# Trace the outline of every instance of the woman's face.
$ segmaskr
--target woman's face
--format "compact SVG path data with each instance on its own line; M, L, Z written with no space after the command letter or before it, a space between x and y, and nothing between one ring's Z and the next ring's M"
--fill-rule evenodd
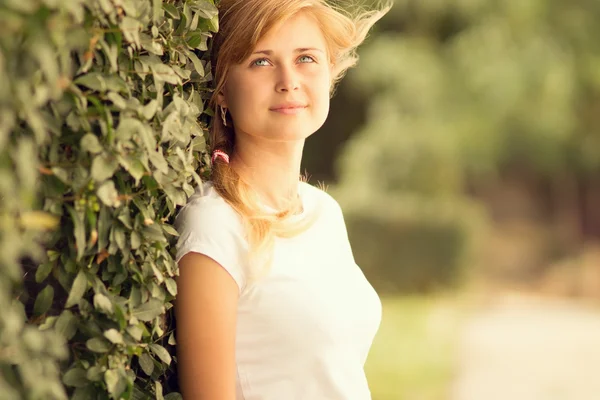
M331 66L324 37L315 20L305 13L300 13L281 24L277 25L261 38L252 54L240 64L233 65L229 70L226 83L218 99L220 105L227 108L234 122L236 135L244 134L276 141L292 141L306 138L322 126L329 112L329 97L331 81Z

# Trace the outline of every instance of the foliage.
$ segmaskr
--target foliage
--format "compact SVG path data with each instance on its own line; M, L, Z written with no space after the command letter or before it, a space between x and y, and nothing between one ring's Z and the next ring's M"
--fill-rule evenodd
M347 143L339 160L339 183L349 202L362 204L364 209L375 208L381 199L394 207L409 207L415 221L422 220L425 231L432 219L423 218L424 209L437 202L442 210L456 203L465 203L465 194L488 192L500 185L504 174L533 175L542 188L551 187L554 198L548 202L556 207L579 207L588 200L565 199L565 194L577 192L577 180L583 192L587 180L600 175L600 120L594 111L600 98L598 64L600 49L591 32L595 32L600 10L597 3L588 1L566 2L534 0L528 2L471 0L432 1L396 0L393 9L380 25L385 31L361 50L361 67L349 72L348 81L356 96L367 99L367 121ZM431 236L425 245L435 252L448 243ZM598 223L591 200L586 214L573 217L582 221L592 217ZM456 222L471 218L468 206ZM387 262L403 260L404 254L398 254ZM447 266L443 263L438 266L442 272Z
M172 350L174 339L169 317L176 290L176 266L169 248L177 234L170 224L177 206L184 204L206 163L204 132L210 113L203 108L208 95L206 84L211 78L206 39L218 29L216 6L209 0L166 1L158 0L6 0L0 6L0 144L0 320L0 398L54 399L157 398L179 398L167 378L173 375Z

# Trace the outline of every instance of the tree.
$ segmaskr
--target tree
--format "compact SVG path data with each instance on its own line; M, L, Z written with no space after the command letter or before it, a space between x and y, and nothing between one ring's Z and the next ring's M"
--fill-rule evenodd
M568 2L535 0L526 2L502 1L447 1L396 1L393 11L383 23L386 33L375 38L361 53L361 67L349 75L351 83L368 102L368 121L348 142L339 164L341 191L355 204L363 193L362 208L372 207L382 197L394 197L398 207L409 199L415 219L424 210L467 199L468 191L480 192L502 186L504 177L509 173L515 179L532 176L547 196L555 215L575 214L570 220L577 220L574 242L580 241L581 221L588 221L588 234L600 235L600 220L592 205L600 199L591 182L597 182L600 170L600 121L592 111L600 95L596 61L600 50L593 34L600 11L598 4L584 1Z

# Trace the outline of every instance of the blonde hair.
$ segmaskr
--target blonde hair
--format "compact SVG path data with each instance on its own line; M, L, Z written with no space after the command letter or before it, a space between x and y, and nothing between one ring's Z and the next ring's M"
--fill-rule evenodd
M222 91L226 82L229 66L240 63L249 56L259 41L270 29L300 12L306 12L315 18L325 38L332 67L332 80L330 92L333 93L335 85L350 67L354 66L358 60L356 49L362 43L373 24L389 10L389 6L373 11L360 11L354 16L322 0L221 0L219 4L219 31L213 38L211 51L212 71L216 88L209 103L215 112L210 131L210 141L212 150L222 150L231 155L235 150L235 135L231 119L224 126L217 109L217 95ZM261 206L248 184L244 182L233 168L220 157L213 162L211 180L216 191L236 210L243 220L253 260L262 256L263 262L258 263L264 267L268 266L275 237L291 237L307 229L314 219L314 215L301 218L290 218L301 209L300 201L293 202L286 210L277 214L269 214ZM255 267L248 273L255 278L266 272L266 268L259 269Z

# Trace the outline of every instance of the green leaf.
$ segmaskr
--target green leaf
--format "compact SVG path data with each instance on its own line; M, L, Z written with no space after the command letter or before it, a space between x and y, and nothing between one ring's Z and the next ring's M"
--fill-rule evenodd
M171 361L171 356L168 352L163 346L156 344L150 344L149 348L155 355L159 357L159 359L165 363L165 364L170 365Z
M181 80L177 74L173 70L171 67L165 64L155 64L150 66L153 73L155 80L162 81L170 84L177 85L181 85Z
M162 0L152 0L152 20L154 23L158 23L158 22L164 15L163 9L162 6Z
M87 133L89 134L84 135L80 141L81 150L89 152L92 154L97 154L103 151L103 148L98 139L97 136L91 133Z
M142 337L143 331L144 330L137 325L131 325L127 327L127 332L133 338L138 341L140 341Z
M173 4L167 3L163 3L163 9L174 19L180 19L180 15L178 10Z
M194 52L186 49L184 51L186 56L188 57L193 64L196 71L201 77L205 77L205 70L201 60L200 60ZM199 43L194 46L190 45L191 47L196 48Z
M209 20L208 26L210 31L213 32L218 32L219 30L219 21L218 16L216 16Z
M65 309L58 318L54 326L55 330L65 338L65 339L70 340L75 334L77 330L77 320L71 311Z
M104 332L104 337L105 337L111 342L114 344L123 344L123 337L121 333L115 329L113 328L112 328Z
M171 278L167 278L165 282L166 287L168 291L172 296L176 296L177 294L177 285L175 281Z
M99 353L105 353L109 351L110 350L110 346L104 339L100 338L92 338L88 340L87 339L86 345L88 349L94 352Z
M101 293L96 293L93 298L94 308L99 311L106 314L111 315L114 313L114 308L109 298Z
M112 396L112 398L119 398L120 394L125 390L125 385L122 384L120 375L118 371L114 369L110 369L105 372L104 377L105 382L107 386L108 391Z
M99 199L106 205L112 207L119 207L121 203L118 197L119 195L112 180L109 180L102 184L98 189L96 193Z
M116 225L114 232L114 238L119 248L119 249L124 250L126 245L126 241L125 232L121 227L117 226Z
M142 108L142 114L145 119L148 120L152 119L156 112L158 108L158 103L156 100L152 100Z
M74 83L80 85L84 86L88 88L96 91L103 92L107 90L107 85L105 80L103 76L97 72L93 72L84 75L74 80Z
M88 282L87 277L84 272L80 270L75 279L72 286L67 299L65 306L65 308L69 308L79 303L79 302L87 290L87 286Z
M54 294L54 288L48 284L37 296L34 305L33 311L34 315L41 315L45 313L49 310L52 305Z
M153 298L147 302L133 309L132 316L133 316L142 321L150 321L157 317L165 312L164 303L160 300Z
M127 104L126 100L117 93L115 92L108 92L107 97L115 106L121 110L125 110L127 108Z
M176 346L176 340L175 336L173 332L170 333L168 340L168 344L172 346Z
M39 265L36 271L35 275L35 279L37 283L40 283L44 281L53 269L53 265L52 262L47 262Z
M176 392L172 392L164 396L164 399L167 400L183 400L183 399L182 395Z
M152 163L157 169L158 170L164 174L168 173L169 169L168 165L162 153L154 151L149 151L148 153L149 159Z
M102 380L106 367L102 365L94 365L87 370L86 376L89 381L90 381L96 382Z
M205 19L211 19L217 16L218 10L215 5L208 1L196 1L190 4L191 11L192 10L200 13L201 17Z
M74 226L73 231L77 253L76 260L80 260L84 253L86 246L85 239L86 239L84 219L83 211L79 211L68 205L66 205L67 210L69 213Z
M81 387L86 386L89 382L86 376L86 372L83 368L75 367L66 372L62 379L64 384L71 387Z
M125 156L117 155L120 164L135 180L135 186L137 186L140 180L143 176L146 171L144 165L137 159L131 156Z
M155 392L156 400L164 400L163 392L163 388L161 383L159 381L155 381Z
M131 234L130 238L131 244L131 249L133 249L134 250L139 248L142 242L141 236L137 232L133 231Z
M149 376L151 376L151 375L154 370L154 363L152 357L147 353L142 353L140 357L139 358L139 362L140 366L145 374Z
M173 226L167 224L163 224L162 227L163 230L170 235L177 237L179 236L179 234L176 229L172 227Z
M117 158L107 153L103 153L93 158L91 169L91 175L94 180L98 182L102 182L109 178L113 176L119 165Z
M123 35L127 41L134 43L139 47L140 45L140 35L139 35L142 25L139 21L130 17L126 16L122 18L120 26Z

